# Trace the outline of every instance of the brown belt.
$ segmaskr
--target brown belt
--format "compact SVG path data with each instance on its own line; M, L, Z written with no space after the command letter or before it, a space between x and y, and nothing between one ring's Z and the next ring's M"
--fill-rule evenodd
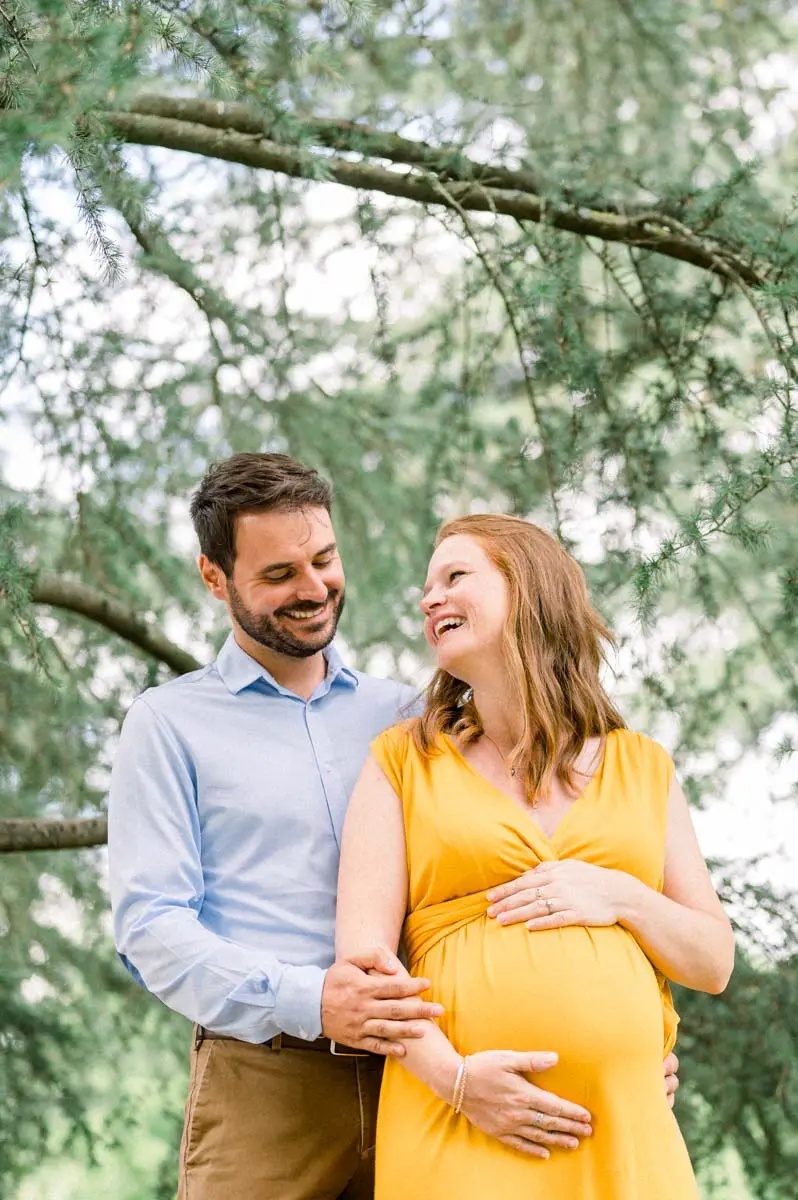
M320 1051L343 1057L376 1058L383 1057L366 1050L359 1049L333 1042L329 1038L322 1036L312 1041L305 1040L285 1033L279 1033L271 1039L261 1044L276 1053L284 1049L296 1049ZM195 1029L194 1047L197 1051L205 1040L218 1040L239 1041L229 1035L218 1033L197 1025Z

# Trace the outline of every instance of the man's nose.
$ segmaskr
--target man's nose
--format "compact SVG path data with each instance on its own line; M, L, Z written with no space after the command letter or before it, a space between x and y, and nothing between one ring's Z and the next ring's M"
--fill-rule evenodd
M297 598L322 603L326 600L329 590L325 582L319 573L315 571L309 571L303 577L297 592Z

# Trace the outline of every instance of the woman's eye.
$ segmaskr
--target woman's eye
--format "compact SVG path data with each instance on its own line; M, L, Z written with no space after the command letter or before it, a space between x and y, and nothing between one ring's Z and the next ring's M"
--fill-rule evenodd
M450 581L452 581L459 577L466 575L464 571L457 570L450 573Z

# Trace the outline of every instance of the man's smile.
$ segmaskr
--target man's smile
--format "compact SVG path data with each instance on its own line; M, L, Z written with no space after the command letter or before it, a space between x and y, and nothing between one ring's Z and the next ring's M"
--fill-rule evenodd
M330 604L329 599L322 605L312 610L298 609L282 609L276 615L282 618L286 618L292 621L305 624L316 623L320 620L325 618L329 615L330 609Z

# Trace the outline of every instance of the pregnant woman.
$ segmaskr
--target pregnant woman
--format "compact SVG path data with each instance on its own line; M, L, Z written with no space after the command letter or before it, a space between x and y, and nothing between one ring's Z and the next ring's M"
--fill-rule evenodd
M505 516L470 516L448 523L439 534L424 593L425 632L438 660L423 717L387 731L376 741L351 801L343 841L337 926L337 951L341 958L381 942L395 951L402 936L410 971L427 980L445 1015L408 1030L404 1057L387 1060L378 1120L376 1200L511 1200L693 1200L698 1194L687 1152L662 1087L662 1060L674 1043L676 1020L666 979L713 993L725 987L733 962L733 939L706 870L669 757L656 743L627 729L599 683L602 649L611 636L590 606L580 568L552 537L529 523Z

